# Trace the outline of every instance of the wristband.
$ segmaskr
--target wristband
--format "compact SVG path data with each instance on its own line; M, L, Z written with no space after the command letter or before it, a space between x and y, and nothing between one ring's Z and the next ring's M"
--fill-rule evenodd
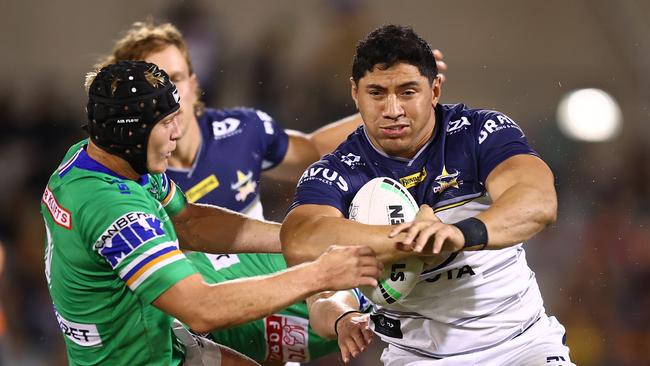
M336 320L334 326L335 333L337 336L338 338L338 332L337 327L338 323L341 319L347 315L352 313L356 313L363 314L361 311L355 310L349 310L351 311L347 311L340 315Z
M453 224L455 226L460 230L463 235L465 239L464 248L482 245L480 249L484 249L487 245L488 241L488 236L487 229L484 223L480 220L474 217L470 217Z

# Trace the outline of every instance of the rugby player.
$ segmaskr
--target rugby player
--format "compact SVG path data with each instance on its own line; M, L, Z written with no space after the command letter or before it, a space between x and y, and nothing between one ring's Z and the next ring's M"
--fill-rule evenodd
M249 218L236 212L212 206L188 203L182 191L164 173L181 133L179 125L179 92L165 71L145 61L120 61L88 75L87 131L90 137L72 146L50 178L43 194L41 208L46 227L45 272L55 314L64 336L69 360L71 365L202 365L257 364L251 360L177 327L172 331L172 321L175 317L199 333L238 325L280 310L319 291L352 288L364 284L375 284L382 268L371 249L335 247L311 263L274 274L213 285L207 283L179 249L217 253L244 252L273 252L279 250L279 224Z
M571 365L563 326L553 317L546 314L534 272L527 266L523 242L556 220L557 205L553 174L538 154L530 146L522 130L513 119L497 111L471 108L463 104L440 104L441 82L429 45L409 27L387 25L376 29L358 44L352 65L351 94L364 123L333 152L308 168L299 181L294 202L281 228L283 251L289 265L315 259L331 244L371 246L385 264L413 255L422 256L427 263L418 283L408 296L390 307L374 306L370 317L371 327L388 345L380 359L386 365ZM415 221L394 227L361 224L347 219L349 205L358 190L371 179L383 176L401 181L421 206Z

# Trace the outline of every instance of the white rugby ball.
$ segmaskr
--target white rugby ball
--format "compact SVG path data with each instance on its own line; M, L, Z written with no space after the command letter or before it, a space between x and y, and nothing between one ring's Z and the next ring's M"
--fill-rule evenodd
M418 211L418 206L411 194L399 182L387 177L378 177L369 181L358 191L353 199L349 208L349 219L365 224L376 225L396 225L400 223L413 221ZM387 306L405 298L416 284L419 276L423 269L424 264L418 257L409 257L401 261L389 264L384 267L383 277L377 287L361 286L360 290L369 300L378 305Z

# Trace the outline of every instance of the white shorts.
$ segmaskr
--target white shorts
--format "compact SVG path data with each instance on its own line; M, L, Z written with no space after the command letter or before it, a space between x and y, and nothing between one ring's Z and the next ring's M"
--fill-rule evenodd
M505 366L509 365L524 366L576 366L570 360L568 347L564 345L565 328L553 317L543 315L537 322L523 333L509 341L488 349L477 352L438 359L433 359L404 350L392 345L388 346L382 353L381 360L385 366L466 366L470 365L491 366Z

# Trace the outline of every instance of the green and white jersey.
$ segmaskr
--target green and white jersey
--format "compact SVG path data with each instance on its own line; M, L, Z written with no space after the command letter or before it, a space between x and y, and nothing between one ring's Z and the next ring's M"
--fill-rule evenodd
M172 285L197 271L179 249L177 239L170 217L181 211L186 202L183 193L164 175L144 175L138 182L121 177L89 157L85 150L86 140L71 147L60 166L51 176L42 198L41 209L46 225L45 272L57 319L64 335L70 365L178 365L182 363L184 349L173 336L170 325L172 318L150 304Z

